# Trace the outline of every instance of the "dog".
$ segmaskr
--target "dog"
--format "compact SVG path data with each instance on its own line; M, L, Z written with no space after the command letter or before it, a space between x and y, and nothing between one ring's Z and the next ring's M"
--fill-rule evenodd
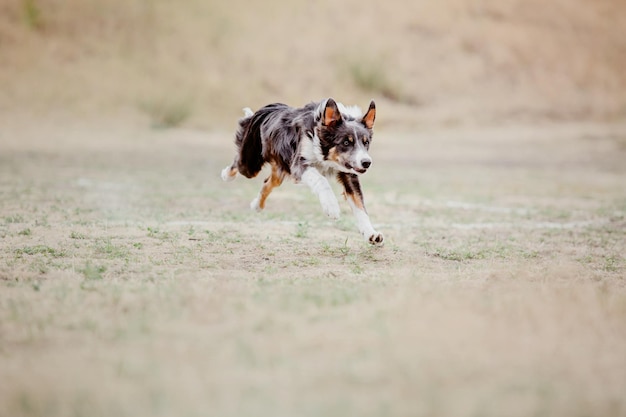
M384 236L373 228L366 210L359 179L371 166L372 160L368 152L372 140L376 111L373 99L364 115L357 106L345 106L331 98L318 102L312 102L298 109L281 103L270 104L254 112L248 108L244 108L244 117L239 120L235 140L237 151L233 163L222 170L221 176L224 181L233 181L239 173L248 178L255 178L267 162L271 167L271 174L266 178L258 195L251 203L251 208L261 212L265 207L266 199L274 188L280 186L286 177L290 177L297 183L306 184L318 198L325 214L332 219L338 219L340 215L339 204L327 179L335 177L343 187L343 193L355 217L359 231L371 244L378 245L383 244Z

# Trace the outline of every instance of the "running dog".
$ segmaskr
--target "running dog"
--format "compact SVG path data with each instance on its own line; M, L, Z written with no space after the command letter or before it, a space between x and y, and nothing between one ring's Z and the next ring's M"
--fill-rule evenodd
M320 102L310 103L300 108L295 108L279 103L270 104L254 112L248 108L244 108L244 117L240 119L235 138L237 153L232 164L222 170L221 176L224 181L234 180L238 173L248 178L256 177L266 163L271 164L271 174L266 178L258 195L251 203L251 208L259 211L264 209L267 197L275 187L280 186L286 177L290 177L297 183L307 184L318 197L325 214L334 220L340 217L339 205L327 178L336 178L343 187L343 193L355 217L360 233L373 245L383 244L383 235L374 229L365 208L359 177L369 169L373 161L368 152L372 140L376 109L372 100L365 115L357 106L345 106L330 98Z

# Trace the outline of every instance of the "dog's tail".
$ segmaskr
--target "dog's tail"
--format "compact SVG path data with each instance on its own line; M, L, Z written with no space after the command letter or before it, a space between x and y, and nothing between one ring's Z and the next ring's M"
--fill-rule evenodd
M247 178L253 178L260 172L265 162L263 154L263 145L262 141L263 129L263 125L274 112L286 106L281 104L271 104L260 109L254 113L248 108L244 108L244 118L239 120L239 128L237 132L235 141L239 151L238 171Z
M244 118L248 118L252 116L253 116L254 112L248 107L246 107L242 109L244 113Z
M260 126L262 119L254 114L250 108L244 108L244 118L239 120L239 127L236 136L235 141L239 151L239 156L237 164L238 171L247 178L253 178L260 172L264 163L262 155L262 144Z

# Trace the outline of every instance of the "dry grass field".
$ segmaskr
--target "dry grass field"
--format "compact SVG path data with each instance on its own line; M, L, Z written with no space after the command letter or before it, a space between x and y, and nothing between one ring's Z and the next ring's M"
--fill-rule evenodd
M609 416L626 414L626 265L625 126L567 124L555 126L449 130L414 133L379 131L372 151L375 165L363 180L371 218L387 238L384 248L369 247L357 233L346 203L339 223L327 221L309 189L286 183L271 195L265 213L257 214L247 208L261 180L222 183L218 173L233 153L230 135L187 130L158 131L108 125L59 128L54 124L3 131L1 155L0 372L0 416L309 415Z
M202 1L0 0L0 416L233 416L570 416L626 416L626 71L625 8L617 1L518 1L368 2ZM257 107L275 100L299 104L328 95L363 106L374 96L378 104L377 127L371 151L374 163L362 180L371 221L386 237L383 248L365 244L344 201L339 222L327 220L310 190L287 182L272 193L263 214L249 210L263 178L222 183L219 171L233 159L233 128L243 106Z

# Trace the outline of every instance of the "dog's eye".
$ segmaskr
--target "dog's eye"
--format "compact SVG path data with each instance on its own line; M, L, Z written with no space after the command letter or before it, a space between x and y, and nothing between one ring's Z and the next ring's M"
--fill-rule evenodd
M352 143L347 139L345 141L344 139L343 145L347 147L348 146Z

